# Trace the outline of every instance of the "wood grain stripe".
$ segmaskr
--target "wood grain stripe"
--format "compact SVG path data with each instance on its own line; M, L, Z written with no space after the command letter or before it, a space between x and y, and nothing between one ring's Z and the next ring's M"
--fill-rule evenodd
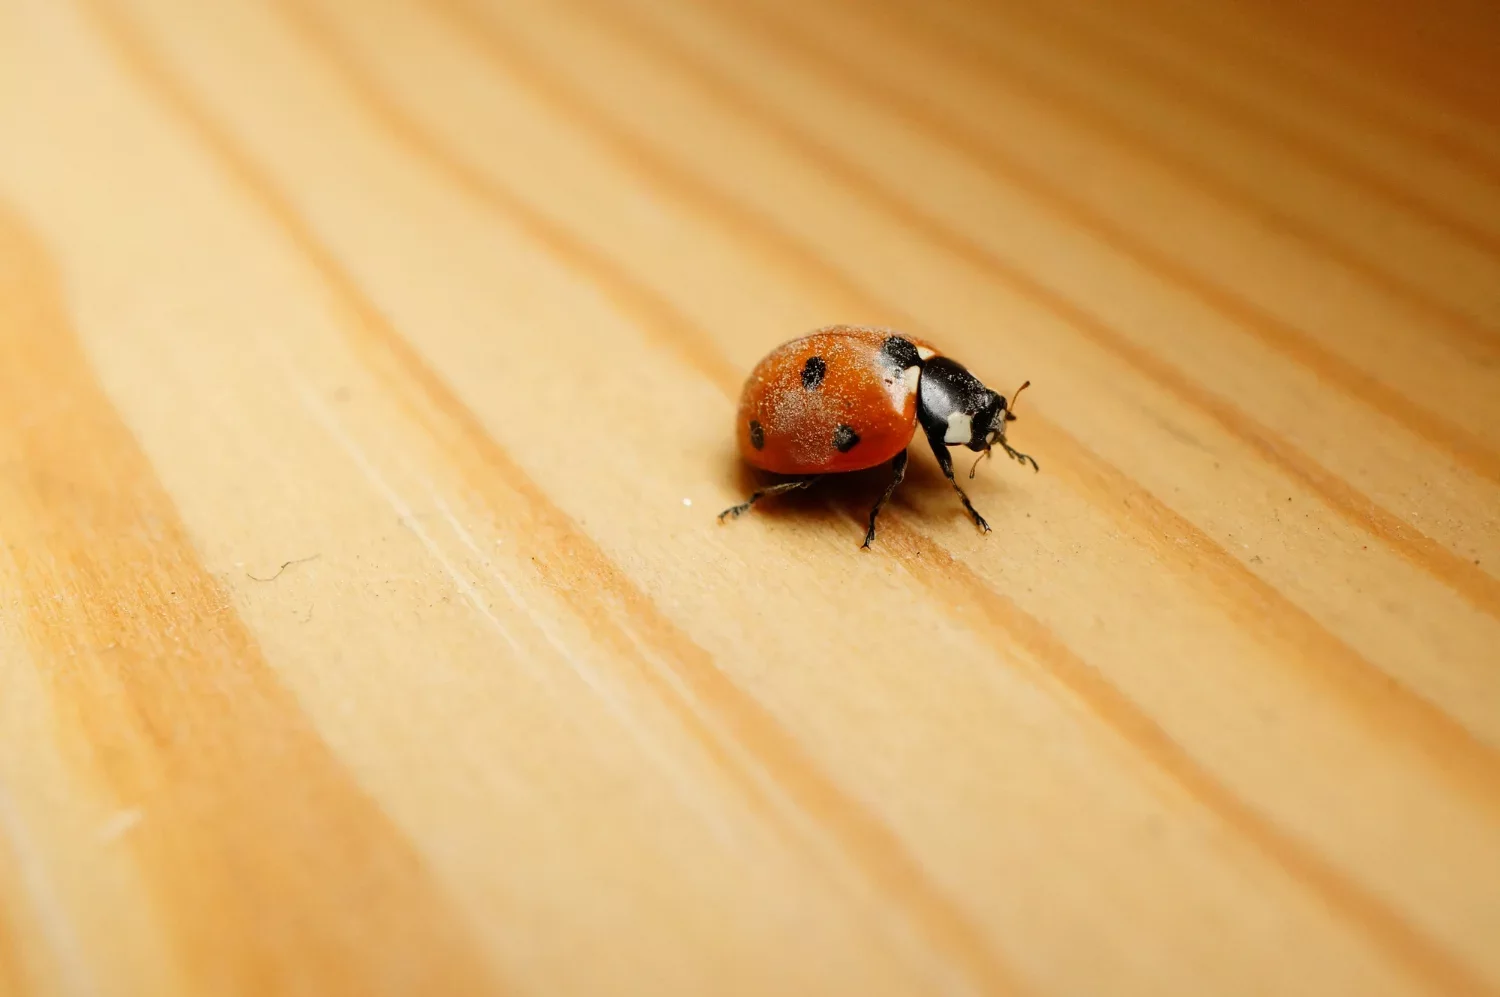
M931 217L835 147L767 110L753 94L746 92L696 56L660 38L652 38L652 51L676 53L679 65L690 68L695 81L733 104L738 115L756 122L844 185L937 247L983 271L1023 295L1194 408L1207 415L1278 470L1298 480L1342 518L1391 546L1417 567L1439 579L1482 611L1500 618L1500 581L1365 496L1290 442L1231 403L1201 386L1180 369L1131 341L1126 334L939 219ZM741 6L732 15L735 24L752 24ZM779 32L771 43L779 46Z
M1259 136L1265 143L1283 148L1353 188L1361 189L1444 232L1450 239L1490 255L1500 254L1500 236L1426 197L1421 186L1396 183L1329 144L1285 125L1274 116L1205 85L1195 76L1177 71L1161 62L1137 54L1116 39L1097 35L1064 12L1026 0L1018 0L1006 6L1006 25L1026 24L1026 29L1052 39L1093 65L1103 67L1171 93L1172 101ZM1240 199L1259 208L1268 207L1263 200L1248 192L1239 192ZM891 4L913 14L921 9L901 0ZM962 33L941 31L944 42ZM1345 255L1358 260L1357 252L1340 247Z
M639 674L698 738L735 784L745 789L757 783L717 742L723 731L739 743L776 785L850 857L869 882L903 912L942 956L959 967L989 993L1020 993L1015 975L992 951L982 932L938 889L898 837L825 774L775 718L716 667L710 655L683 633L600 547L561 510L489 434L481 421L383 315L267 174L160 63L139 31L115 10L93 0L85 1L133 77L178 118L272 221L317 274L350 320L343 324L352 345L404 403L498 521L515 524L537 571L564 599L595 640L635 666ZM357 65L344 59L331 34L309 8L286 7L298 13L294 23L349 80L362 81ZM353 88L361 106L382 119L402 113L365 82ZM626 291L623 302L633 308L648 300L611 278L600 285L604 293ZM569 266L585 273L608 258L592 253L561 258ZM648 658L635 649L636 636L654 658L673 670L677 683L661 681ZM541 241L554 251L578 244L564 233L553 232ZM551 228L540 215L531 214L524 224ZM703 344L689 344L689 355L707 356ZM693 719L701 709L713 717L711 726ZM693 701L683 700L677 682L690 690ZM616 620L621 616L630 621L629 631Z
M155 907L200 993L237 994L295 991L358 995L416 990L457 994L495 993L496 983L412 846L334 757L266 662L218 581L203 567L173 503L93 374L69 324L59 278L38 241L9 210L0 208L0 450L8 472L0 480L0 508L14 567L7 574L23 613L25 636L54 698L68 752L118 807L140 807L146 818L127 840L153 891ZM348 909L365 911L358 939L340 927Z
M1128 12L1130 20L1181 51L1203 53L1208 64L1235 64L1247 76L1274 81L1304 97L1325 105L1329 114L1363 125L1371 133L1384 133L1404 146L1424 149L1492 185L1500 185L1500 160L1460 131L1431 120L1414 117L1389 104L1374 99L1335 73L1314 73L1283 49L1257 43L1221 18L1203 17L1204 7L1173 6L1170 10L1158 4L1149 9L1138 7ZM1102 38L1115 36L1111 30L1096 25L1088 30Z
M1461 993L1484 991L1468 968L1337 871L1317 854L1253 810L1199 765L1103 675L1077 657L1039 621L993 591L968 569L946 570L956 564L942 547L903 523L897 553L908 570L945 605L966 605L982 599L985 617L1002 646L1017 641L1129 745L1179 783L1198 801L1247 838L1408 966L1413 975ZM1456 782L1482 804L1494 798L1500 775L1495 754L1438 710L1378 676L1379 672L1208 538L1132 483L1122 492L1116 489L1127 477L1045 422L1049 442L1058 443L1064 461L1083 469L1074 481L1093 479L1084 490L1097 503L1139 511L1155 530L1165 529L1203 546L1197 558L1184 553L1181 544L1160 544L1163 555L1180 562L1193 557L1189 572L1200 566L1250 614L1286 612L1285 650L1305 641L1292 655L1289 666L1319 668L1329 680L1352 677L1352 699L1373 727L1397 730L1412 736L1420 748L1457 777ZM704 203L720 202L720 196L694 177L661 160L648 146L629 139L627 133L590 112L586 104L472 8L461 2L444 4L469 36L494 49L508 74L576 115L581 109L592 134L602 132L627 145L630 161L670 170L668 188L693 190ZM402 118L401 133L420 132L436 169L452 170L451 157L430 145L436 141L418 123L388 101L325 27L319 26L320 47L358 78L361 96ZM768 250L793 248L792 263L816 265L816 257L761 219L730 204L722 206L736 231L758 230ZM629 299L656 293L644 286ZM845 277L833 276L854 297ZM1137 517L1131 524L1139 536L1143 523ZM612 271L609 283L629 277ZM772 770L800 772L795 765ZM1331 650L1328 661L1312 659Z
M1500 358L1500 329L1446 302L1398 273L1390 272L1314 224L1278 206L1255 191L1226 178L1153 136L1150 130L1116 116L1091 101L1052 86L1022 66L999 57L974 34L946 25L927 8L897 2L866 9L866 15L885 19L907 41L923 37L949 61L967 67L968 71L1043 103L1062 119L1072 119L1095 134L1158 165L1186 189L1195 189L1250 216L1268 230L1301 243L1426 317L1425 330L1439 333L1488 357ZM1251 107L1214 94L1193 79L1155 61L1131 55L1130 50L1111 39L1094 37L1056 11L1027 7L1007 10L1008 23L1027 22L1031 31L1056 37L1092 63L1171 91L1172 100L1264 136L1352 187L1361 187L1482 253L1500 254L1500 237L1449 215L1421 198L1414 187L1397 185L1328 147L1311 141Z
M1380 4L1297 3L1293 6L1280 1L1255 6L1256 13L1274 23L1282 32L1294 32L1317 43L1327 54L1376 78L1400 77L1402 83L1436 103L1454 106L1491 126L1500 125L1500 93L1493 83L1494 47L1487 53L1466 45L1467 51L1455 51L1452 40L1423 35L1421 28L1432 28L1437 22L1422 9L1382 10ZM1474 37L1492 39L1497 35L1492 23L1487 30L1469 30ZM1459 17L1458 22L1472 24L1468 17ZM1476 80L1473 67L1490 67L1480 69Z

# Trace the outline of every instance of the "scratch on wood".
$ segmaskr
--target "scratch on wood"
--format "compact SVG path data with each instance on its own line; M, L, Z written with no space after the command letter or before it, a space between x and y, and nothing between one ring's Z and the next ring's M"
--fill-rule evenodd
M280 577L288 567L318 559L321 554L315 554L283 562L273 574L267 577L261 577L247 571L245 576L257 582L268 582L273 581Z

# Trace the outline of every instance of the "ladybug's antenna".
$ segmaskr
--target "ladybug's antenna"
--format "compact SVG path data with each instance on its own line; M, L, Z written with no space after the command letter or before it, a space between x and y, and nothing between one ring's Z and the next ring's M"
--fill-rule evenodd
M1014 414L1016 404L1021 394L1029 386L1031 381L1027 380L1019 387L1012 394L1006 416L1006 421L1013 421L1017 418Z

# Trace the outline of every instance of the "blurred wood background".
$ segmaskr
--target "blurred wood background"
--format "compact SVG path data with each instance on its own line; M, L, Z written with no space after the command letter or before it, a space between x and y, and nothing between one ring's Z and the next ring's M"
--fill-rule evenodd
M1118 0L3 0L0 24L0 993L7 995L741 994L1358 995L1500 993L1500 10L1484 0ZM872 552L856 549L880 475L857 477L718 527L713 516L755 483L735 462L730 425L742 377L776 343L832 321L889 324L938 341L1000 391L1033 380L1011 435L1042 473L992 460L969 488L996 532L978 536L921 448Z

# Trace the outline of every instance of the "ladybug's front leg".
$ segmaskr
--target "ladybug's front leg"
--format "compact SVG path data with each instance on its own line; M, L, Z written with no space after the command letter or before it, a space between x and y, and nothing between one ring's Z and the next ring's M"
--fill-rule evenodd
M1029 455L1016 450L1009 445L1002 436L997 442L1004 450L1010 458L1024 465L1029 462L1035 471L1039 471L1039 468L1034 458Z
M810 478L780 483L758 490L751 494L745 502L729 508L719 514L718 519L721 523L727 518L736 518L747 511L761 499L791 491L809 487L818 479L818 475Z
M945 476L957 492L965 509L970 515L977 526L987 533L992 529L982 516L978 513L957 481L955 476L952 458L947 445L939 432L928 429L924 431L930 445Z

